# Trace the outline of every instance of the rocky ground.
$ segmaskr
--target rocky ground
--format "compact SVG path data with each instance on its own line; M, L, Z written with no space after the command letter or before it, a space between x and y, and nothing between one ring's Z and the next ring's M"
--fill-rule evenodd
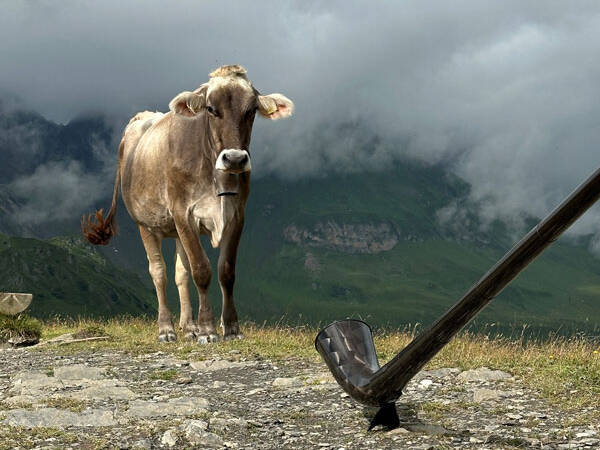
M194 351L184 360L175 359L167 353L161 352L132 356L123 352L88 350L66 356L48 349L0 349L0 448L58 448L63 449L118 448L350 449L429 448L587 448L600 446L600 424L586 421L590 411L564 413L508 373L483 368L463 372L452 368L421 372L409 385L397 404L402 426L392 431L377 429L367 433L369 411L348 398L330 376L321 362L294 358L282 360L245 360L237 350L217 358L200 361Z

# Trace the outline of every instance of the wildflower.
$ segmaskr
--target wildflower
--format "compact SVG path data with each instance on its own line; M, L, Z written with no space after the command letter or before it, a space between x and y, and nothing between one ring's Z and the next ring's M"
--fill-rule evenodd
M554 358L554 355L549 355L549 358L552 359Z
M593 354L597 354L600 352L598 350L594 350L593 353Z

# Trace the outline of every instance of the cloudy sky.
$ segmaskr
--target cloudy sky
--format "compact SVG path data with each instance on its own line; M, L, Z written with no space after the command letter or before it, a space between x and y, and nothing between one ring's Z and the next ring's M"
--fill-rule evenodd
M57 122L66 122L83 112L102 112L120 122L142 109L165 109L170 99L180 91L192 89L207 79L208 72L222 64L244 64L256 87L263 93L282 92L295 101L297 112L293 120L277 123L256 122L253 145L253 167L257 173L277 173L289 176L319 176L324 163L345 170L377 169L400 157L410 156L430 163L447 162L457 174L472 184L471 198L480 203L482 218L515 221L527 214L544 215L600 164L600 4L596 1L429 1L351 2L267 1L255 2L143 1L0 1L3 10L0 19L0 96L11 98ZM379 148L366 150L337 134L339 124L347 124L383 138ZM600 232L600 214L597 206L578 226L579 232ZM324 135L324 145L315 145L315 137Z

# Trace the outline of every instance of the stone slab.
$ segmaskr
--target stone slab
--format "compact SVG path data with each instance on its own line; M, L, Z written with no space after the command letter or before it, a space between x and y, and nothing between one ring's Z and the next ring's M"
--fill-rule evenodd
M4 412L5 418L3 422L12 426L20 426L29 428L38 427L64 427L73 426L88 427L111 426L117 425L113 412L108 410L101 409L89 410L82 413L75 413L70 411L53 408L44 408L36 410L20 409L9 410Z
M132 401L126 414L131 417L150 417L173 416L188 416L206 412L209 405L208 401L203 398L194 397L186 398L175 398L162 402L163 401L156 402L152 401L138 400Z

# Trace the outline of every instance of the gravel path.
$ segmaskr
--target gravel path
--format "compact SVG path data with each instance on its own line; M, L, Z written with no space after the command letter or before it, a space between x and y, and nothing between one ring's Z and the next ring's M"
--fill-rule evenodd
M507 373L483 368L464 372L453 368L423 372L411 382L397 403L402 427L392 431L382 430L366 431L369 411L347 397L326 371L325 364L298 359L273 360L245 360L234 350L224 359L195 361L193 352L187 360L177 360L162 352L133 356L118 352L84 352L64 357L49 350L0 349L0 448L178 448L293 449L482 448L587 448L600 446L600 424L585 422L589 410L566 414L552 406Z

